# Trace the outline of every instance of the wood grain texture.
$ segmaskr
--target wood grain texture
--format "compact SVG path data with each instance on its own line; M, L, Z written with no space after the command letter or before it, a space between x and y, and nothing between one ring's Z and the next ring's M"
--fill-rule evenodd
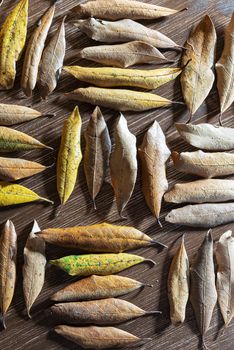
M25 313L22 285L23 246L31 229L33 218L37 220L41 228L65 226L88 225L102 221L132 225L169 246L168 250L161 251L154 248L142 249L132 252L155 260L159 265L143 273L146 266L137 266L121 274L145 282L154 284L154 288L132 293L124 298L145 309L157 309L163 311L163 315L130 322L119 327L140 337L151 337L152 341L143 347L148 350L192 350L201 349L195 317L189 304L185 323L177 328L170 325L169 312L169 305L167 297L167 277L172 257L180 243L178 239L182 233L186 233L185 243L190 261L204 238L205 230L186 229L164 222L164 216L176 205L163 204L162 211L163 229L160 229L145 203L140 187L139 173L133 195L126 210L128 219L120 222L113 199L113 192L108 179L97 198L97 212L93 210L84 175L82 162L79 171L77 185L69 201L56 219L54 215L54 208L40 203L0 209L0 224L9 219L13 221L19 235L18 250L18 276L15 296L8 314L8 329L0 334L0 348L6 350L80 350L77 346L50 332L53 324L46 311L51 304L48 299L54 292L76 279L68 276L54 267L48 267L46 273L46 283L32 311L32 320L28 320ZM87 85L78 82L70 76L62 75L57 88L47 101L40 101L38 92L36 90L32 98L25 98L20 88L20 78L22 67L22 58L18 65L18 71L14 90L0 93L0 103L14 103L32 107L44 113L56 113L56 118L41 118L15 127L15 129L25 132L47 144L54 147L56 151L38 150L18 154L23 158L50 165L56 155L58 150L63 122L72 111L76 103L65 100L62 93ZM174 15L167 19L140 22L165 34L181 45L185 43L192 25L197 24L203 15L209 14L214 22L218 35L217 58L219 58L223 47L223 30L230 20L234 5L233 0L173 0L146 0L146 2L177 9L187 6L189 10ZM138 146L142 141L142 136L155 119L159 122L167 137L167 142L171 150L184 151L195 150L181 139L173 126L173 122L185 122L188 118L188 113L184 106L174 106L169 108L140 113L125 113L130 131L136 135ZM215 340L223 321L217 305L207 335L207 343L210 350L232 350L234 341L234 321L227 329L224 335ZM91 62L78 60L77 51L82 48L96 44L66 22L67 51L64 65L78 65L96 66ZM42 196L49 197L58 204L59 200L56 190L55 168L51 168L42 173L20 182ZM214 86L206 101L199 109L192 121L217 123L218 119L219 106L217 90ZM30 0L28 39L36 23L51 3L47 0L41 1ZM179 79L155 90L158 94L170 99L182 101ZM55 17L49 36L55 31L62 16L70 9L80 2L76 0L65 0L57 2ZM177 182L190 181L197 178L175 172L171 162L168 167L168 178L170 187ZM83 123L82 132L86 129L93 107L80 102L79 107ZM102 111L110 130L113 141L113 129L118 113L103 107ZM0 9L0 24L1 26L7 14L16 4L17 0L5 0ZM65 255L71 251L49 246L47 250L47 256L52 259ZM223 115L223 126L234 126L234 105ZM213 230L214 239L218 238L225 230L232 229L232 225L227 225ZM173 51L166 51L165 56L171 59L177 57Z

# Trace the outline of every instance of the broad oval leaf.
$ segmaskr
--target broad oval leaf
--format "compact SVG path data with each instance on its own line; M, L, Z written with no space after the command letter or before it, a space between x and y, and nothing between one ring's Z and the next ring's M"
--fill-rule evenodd
M30 121L43 115L39 112L31 108L30 108L23 106L7 104L0 104L0 125L10 126L15 124L22 123L28 121Z

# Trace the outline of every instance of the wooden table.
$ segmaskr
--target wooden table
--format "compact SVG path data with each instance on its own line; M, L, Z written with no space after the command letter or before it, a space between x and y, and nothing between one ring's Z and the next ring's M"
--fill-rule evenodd
M170 325L167 292L167 277L171 258L180 244L180 235L186 232L185 241L190 261L197 251L204 237L205 231L177 227L164 222L164 216L173 206L163 204L162 215L163 229L160 229L145 203L141 192L139 177L131 200L126 211L127 221L119 221L109 179L105 184L97 200L97 211L93 211L84 176L83 165L81 163L76 188L69 201L62 210L58 218L54 216L55 211L54 207L40 203L19 206L0 210L0 224L9 219L13 220L18 234L18 275L15 296L7 317L7 330L0 333L0 348L6 350L46 350L77 349L77 346L50 332L54 325L48 313L48 308L51 304L49 298L53 293L74 280L54 267L47 267L45 286L32 311L32 321L26 317L22 289L22 278L23 248L31 228L33 219L37 220L41 228L86 225L106 221L110 223L133 225L158 240L168 245L169 249L162 250L155 248L138 250L137 253L155 260L157 264L153 269L145 271L146 266L142 265L127 270L122 274L154 285L154 288L146 288L141 292L128 295L126 299L147 310L162 310L162 316L141 318L119 327L142 337L151 337L152 341L143 347L148 350L189 350L202 349L191 305L188 305L186 321L183 325L176 327ZM63 122L70 114L75 104L66 100L63 93L81 85L69 76L62 75L57 90L45 101L41 101L36 90L32 98L24 98L19 85L22 63L22 59L18 66L18 73L14 90L0 93L0 103L15 103L32 107L46 113L56 113L56 117L40 119L14 127L25 132L54 147L55 153L47 151L33 151L24 153L22 157L49 165L54 162L59 144ZM229 20L234 7L233 0L156 1L152 0L147 2L175 8L187 6L188 10L165 19L156 21L141 21L151 27L159 30L170 37L176 42L183 45L192 26L206 14L212 16L218 35L217 58L219 57L223 46L223 31ZM166 133L168 144L171 150L193 150L180 139L173 125L175 121L184 122L188 116L185 106L174 106L169 109L162 109L140 113L125 113L130 131L136 135L139 144L144 133L156 118ZM219 309L216 306L210 329L207 335L207 341L210 350L232 350L234 346L234 322L229 326L224 335L217 336L223 323ZM79 49L95 43L67 22L66 27L67 48L65 64L93 65L76 58ZM45 172L20 182L31 189L59 203L56 187L55 167ZM193 122L204 122L217 123L219 105L216 87L214 86L206 101L194 116ZM42 15L51 2L30 0L29 35ZM157 90L158 94L177 101L182 101L179 79ZM75 0L62 0L57 5L56 13L50 35L56 30L60 19L66 12L79 2ZM170 163L168 169L168 177L170 186L177 182L195 179L191 177L178 174ZM80 103L79 107L85 129L93 108L89 105ZM102 108L112 135L117 112ZM4 5L0 8L2 24L6 16L17 1L5 0ZM71 252L48 246L47 256L51 258L63 256ZM233 106L224 114L224 126L234 126ZM213 230L215 240L227 229L233 229L231 224L224 227L219 227ZM168 51L165 55L170 58L175 57L179 60L180 56Z

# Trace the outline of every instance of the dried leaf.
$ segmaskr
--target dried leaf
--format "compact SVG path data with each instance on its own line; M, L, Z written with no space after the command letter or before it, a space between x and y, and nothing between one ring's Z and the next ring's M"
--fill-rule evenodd
M23 186L6 182L0 181L0 207L3 206L7 206L19 204L36 201L41 200L53 204L53 202L46 198L41 197L37 194L29 189Z
M148 130L144 137L143 142L138 151L140 157L141 163L142 185L142 189L146 202L152 213L157 219L160 224L159 219L162 199L164 194L168 188L168 184L166 176L166 163L171 154L166 144L166 140L162 130L158 122L156 120Z
M83 20L77 20L73 21L74 25L79 28L80 31L84 33L89 37L94 40L112 44L113 43L128 42L136 40L145 42L154 46L158 48L178 48L182 47L163 34L156 30L147 27L141 24L130 19L124 19L117 21L113 22L100 20L93 18Z
M108 298L106 299L89 301L75 302L57 304L51 307L51 316L57 320L60 323L72 324L77 325L93 324L98 325L113 325L125 322L142 316L151 315L161 312L157 311L146 311L127 301L119 299L113 298Z
M55 4L49 8L40 20L36 28L32 34L29 41L26 51L24 60L22 73L21 80L21 87L26 96L30 97L36 85L39 65L44 47L48 32L52 23L53 18L55 9Z
M111 155L110 160L110 166L111 180L115 195L118 212L121 217L124 209L128 203L130 199L134 189L137 175L137 160L136 137L129 131L126 120L122 114L121 114L119 118L115 127L115 147Z
M221 114L227 110L230 107L234 100L234 14L233 12L231 20L225 31L224 48L221 56L219 60L215 65L217 74L217 86L219 94L220 102L220 110Z
M213 153L206 153L199 150L195 152L183 152L179 154L178 152L172 152L172 157L176 170L186 173L191 174L197 175L202 177L209 178L220 176L230 175L234 173L234 154L230 153L221 152Z
M232 236L232 231L226 231L220 238L217 244L216 251L216 259L218 267L217 276L217 280L216 284L218 295L218 300L221 311L225 323L225 327L229 325L234 315L234 239Z
M58 157L57 162L57 188L62 205L66 203L74 189L77 177L78 169L82 156L80 144L81 127L82 123L77 105L71 115L64 123Z
M151 339L145 338L146 339L139 338L127 332L117 328L111 327L98 327L94 326L84 327L75 327L60 325L54 328L56 333L60 335L86 349L103 349L124 347L135 346L139 346Z
M196 318L197 324L202 337L203 344L206 348L204 341L204 337L209 328L214 308L216 304L217 300L217 295L215 283L215 276L213 256L213 242L211 234L209 230L201 246L198 250L197 256L190 270L191 277L190 296L190 300L192 304Z
M34 149L40 149L44 148L52 150L54 149L50 147L45 145L34 138L22 132L12 129L6 127L0 126L0 152L7 152L24 151Z
M44 171L47 167L40 164L39 163L26 160L17 158L8 158L0 157L0 179L6 181L15 181L24 178L28 177L41 172Z
M158 49L153 46L142 41L133 41L131 42L114 45L107 45L93 46L84 48L79 52L79 56L84 59L90 60L96 62L109 66L114 66L122 68L126 68L133 65L138 64L150 63L155 64L174 62L167 59Z
M95 274L103 276L116 273L143 262L149 262L155 264L152 260L139 256L131 254L123 253L117 254L98 254L78 255L74 255L63 257L59 259L54 260L50 260L50 263L59 267L70 275L73 276L89 276Z
M60 75L65 55L66 44L65 37L65 28L64 23L66 16L62 20L60 25L44 50L41 60L38 73L38 82L40 94L45 99L48 95L54 91L57 85Z
M23 278L23 285L24 297L26 305L27 312L29 317L31 318L30 313L31 308L41 291L44 284L45 272L46 261L45 254L45 245L44 241L39 238L35 233L41 231L35 219L34 221L33 228L27 240L26 245L24 249L24 255Z
M209 203L208 204L204 204L188 205L181 208L175 209L169 212L165 219L168 222L176 224L197 227L209 228L224 224L229 223L234 221L234 203L221 203L217 204Z
M105 178L108 166L109 166L109 161L111 150L111 141L106 123L104 118L99 108L100 107L96 107L90 119L86 130L84 135L86 143L85 147L84 158L84 169L89 192L94 204L94 208L96 209L95 199L98 194L99 193Z
M165 107L169 106L173 104L180 104L180 102L175 102L151 93L135 91L123 89L108 89L96 87L90 87L86 88L79 88L71 92L65 94L69 99L77 101L85 102L96 106L97 105L122 111L143 111L157 108L161 107Z
M84 3L80 4L72 9L71 11L76 14L79 18L83 18L96 17L98 18L114 20L126 18L135 19L152 19L159 18L172 15L182 11L186 9L176 10L147 3L143 3L139 1L129 0L104 0L92 1L94 0Z
M56 302L61 302L89 300L94 300L113 297L117 297L129 293L145 286L146 285L130 278L116 275L101 276L93 275L91 276L75 282L60 290L53 295L50 299Z
M168 278L168 294L170 306L170 317L172 324L183 323L185 319L186 312L186 308L189 296L189 262L187 254L184 243L184 236L182 242L179 248L174 256L172 261L170 267Z
M206 123L196 125L190 124L184 124L176 123L175 125L177 130L182 138L188 143L193 146L202 149L211 151L215 151L234 150L234 129L226 127L219 127Z
M16 63L20 58L25 44L27 31L28 13L28 0L22 0L18 2L18 3L6 19L1 29L0 34L0 90L7 90L12 88L14 84L16 73Z
M42 116L42 113L39 112L33 109L23 106L7 104L0 104L0 125L10 126L15 124L22 123L28 121L30 121L34 119Z
M119 68L90 67L72 66L66 66L62 68L67 72L72 75L79 80L98 86L103 87L119 87L124 86L137 87L150 90L155 89L160 86L165 84L170 81L175 79L182 71L180 68L166 68L150 70L125 69Z
M15 288L16 276L16 268L17 246L17 236L14 225L9 219L6 223L2 233L0 237L0 305L2 321L3 327L6 328L5 320L6 314L9 308L12 301Z
M186 183L176 184L174 186L170 191L165 194L164 198L166 202L179 203L207 203L223 202L227 201L234 200L234 180L210 179L204 179Z
M186 66L183 70L181 77L181 82L183 97L191 114L194 114L206 98L212 88L215 77L212 69L214 64L215 49L216 41L216 32L213 23L207 14L201 21L192 31L185 45L186 50L184 52L182 59L182 66Z

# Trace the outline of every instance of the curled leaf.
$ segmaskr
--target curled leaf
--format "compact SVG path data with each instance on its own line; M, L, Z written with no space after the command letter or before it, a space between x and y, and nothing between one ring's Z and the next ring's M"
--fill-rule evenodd
M0 179L6 181L15 181L23 178L28 177L41 172L45 170L47 166L44 166L36 162L34 162L22 159L16 158L8 158L0 157Z
M13 225L12 221L8 220L5 225L2 233L0 237L0 306L2 319L3 327L6 328L5 320L6 314L9 308L12 301L15 288L16 276L16 268L17 246L17 236L14 225Z
M16 124L26 122L26 121L30 121L41 116L43 114L33 109L23 106L7 104L0 104L0 125L10 126Z

